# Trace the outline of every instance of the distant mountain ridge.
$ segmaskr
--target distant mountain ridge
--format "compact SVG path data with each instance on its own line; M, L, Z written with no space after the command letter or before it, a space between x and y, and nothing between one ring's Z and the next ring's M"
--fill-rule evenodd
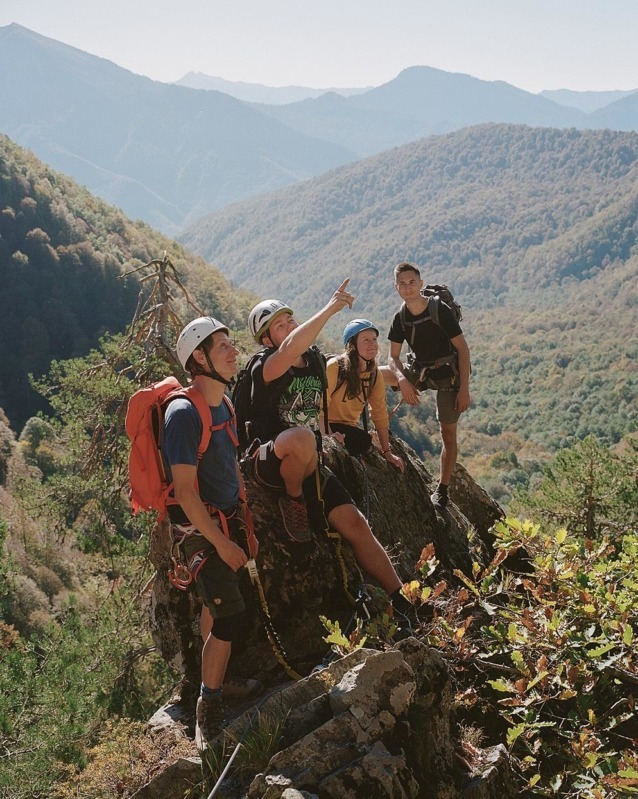
M210 211L320 175L329 170L412 141L482 123L495 122L551 127L638 129L638 95L630 95L589 115L499 81L491 82L427 67L410 67L386 84L348 97L330 91L318 97L284 105L248 104L221 92L160 83L132 73L106 61L12 24L0 29L0 131L126 212L168 233L176 233Z
M158 228L170 232L209 211L245 197L293 183L354 159L344 148L298 133L241 102L220 92L205 92L152 81L123 69L110 62L46 38L15 24L0 28L0 130L50 164L88 186L92 191Z
M552 90L542 90L539 95L562 105L573 107L578 109L586 113L591 113L632 94L638 90L638 88L630 90L592 91L575 91L566 89Z
M638 188L638 134L607 131L580 131L489 124L419 141L347 166L265 198L257 198L207 216L187 230L179 239L211 262L221 264L229 277L240 285L258 291L264 281L275 294L292 290L300 307L310 311L319 289L326 292L343 271L366 275L365 311L372 307L387 320L395 298L384 271L403 258L425 264L432 278L452 280L462 294L466 289L477 302L491 304L498 297L533 284L546 286L569 275L579 276L605 257L621 256L626 235L633 247L634 209ZM563 240L575 249L539 258L532 277L526 265L538 249L557 246ZM598 240L597 218L612 224L610 213L623 233L605 237L605 250ZM576 239L570 240L578 226L583 228ZM583 256L592 247L596 254ZM500 279L506 269L507 281Z
M316 98L328 92L333 92L343 96L348 96L365 92L373 87L353 88L315 88L291 85L280 87L274 87L261 84L227 80L220 77L207 75L200 72L189 72L176 82L176 85L199 89L221 91L245 102L271 104L285 104L312 98Z
M568 108L500 81L488 82L463 74L451 73L425 66L407 68L391 81L362 94L346 98L332 94L283 106L258 106L260 110L303 133L316 135L366 156L431 135L444 133L485 122L523 123L536 126L581 128L588 126L587 115L576 109Z

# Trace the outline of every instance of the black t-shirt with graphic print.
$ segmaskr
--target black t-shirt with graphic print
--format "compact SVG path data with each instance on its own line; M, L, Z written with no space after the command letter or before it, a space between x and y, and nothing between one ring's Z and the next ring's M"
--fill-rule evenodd
M263 367L265 362L276 350L265 351L264 356L256 362L251 372L253 385L252 413L253 435L263 442L274 439L283 431L292 427L305 426L318 431L323 388L322 378L315 360L306 353L305 357L305 365L299 368L292 367L280 377L266 385L263 378Z

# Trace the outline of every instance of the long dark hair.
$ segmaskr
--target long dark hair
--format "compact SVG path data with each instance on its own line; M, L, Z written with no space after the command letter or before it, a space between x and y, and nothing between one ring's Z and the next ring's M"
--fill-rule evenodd
M352 399L361 395L363 389L359 369L359 355L356 347L356 343L358 336L354 336L348 343L344 352L338 356L339 371L338 384L345 383L345 398ZM371 373L369 383L366 379L366 401L370 388L376 380L378 368L376 358L370 365Z

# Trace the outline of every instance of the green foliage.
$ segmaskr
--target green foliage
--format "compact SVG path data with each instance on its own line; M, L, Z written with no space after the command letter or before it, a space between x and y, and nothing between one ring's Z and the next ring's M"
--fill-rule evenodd
M3 796L31 798L51 797L51 784L71 771L86 766L88 744L97 737L108 715L122 714L134 719L146 719L166 689L167 669L155 655L149 660L152 649L146 641L144 612L135 598L137 581L97 595L94 610L90 614L70 595L62 620L28 642L18 639L4 649L0 661L0 745L4 754L0 762L0 791Z
M125 719L107 720L100 731L98 741L87 750L88 767L81 771L68 767L69 777L53 786L53 799L112 799L116 796L130 796L149 781L155 775L158 763L168 764L182 757L192 757L194 748L184 740L177 742L171 730L150 732L146 724Z
M347 635L342 631L338 621L332 621L321 615L319 619L329 634L323 639L330 645L332 650L340 657L344 656L361 648L365 645L366 640L366 636L362 634L362 625L361 620L357 619L357 622L353 630Z
M592 435L570 448L560 451L546 471L545 477L537 486L533 493L521 492L517 497L517 505L535 518L551 524L563 526L571 533L598 540L603 534L614 538L638 529L638 485L636 481L638 470L638 453L635 440L627 439L625 448L618 454L611 451Z
M221 736L220 741L204 753L202 760L203 771L205 776L205 790L202 796L207 796L218 780L233 755L232 770L229 775L229 783L224 784L225 796L230 789L233 795L243 795L255 774L263 772L271 759L281 748L284 728L287 712L272 710L265 712L257 709L253 712L248 726L238 739L227 731Z
M492 743L506 741L519 776L536 795L581 796L590 799L615 796L624 789L638 788L638 760L631 741L638 670L634 643L638 628L638 537L634 531L612 542L603 538L594 543L579 534L509 518L495 525L496 546L494 559L485 569L475 563L472 579L457 571L461 587L447 592L443 612L435 619L428 640L456 663L459 714L480 724Z
M42 164L32 155L0 135L0 281L3 291L3 313L0 319L0 384L3 388L1 402L16 430L39 411L51 412L48 404L30 387L28 375L43 376L52 362L85 356L106 333L122 332L133 316L139 285L130 272L163 252L168 252L187 285L192 274L194 295L211 304L206 311L219 313L226 321L234 323L245 320L250 299L246 293L232 289L219 272L143 224L130 222L121 211L96 199L72 181ZM180 312L186 312L186 304L181 296L170 297Z

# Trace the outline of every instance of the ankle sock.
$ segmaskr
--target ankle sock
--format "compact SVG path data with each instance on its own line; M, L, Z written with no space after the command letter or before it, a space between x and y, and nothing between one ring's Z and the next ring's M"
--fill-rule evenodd
M200 695L204 698L208 699L214 697L222 695L222 686L216 689L212 689L208 687L203 683L201 683L200 691Z

